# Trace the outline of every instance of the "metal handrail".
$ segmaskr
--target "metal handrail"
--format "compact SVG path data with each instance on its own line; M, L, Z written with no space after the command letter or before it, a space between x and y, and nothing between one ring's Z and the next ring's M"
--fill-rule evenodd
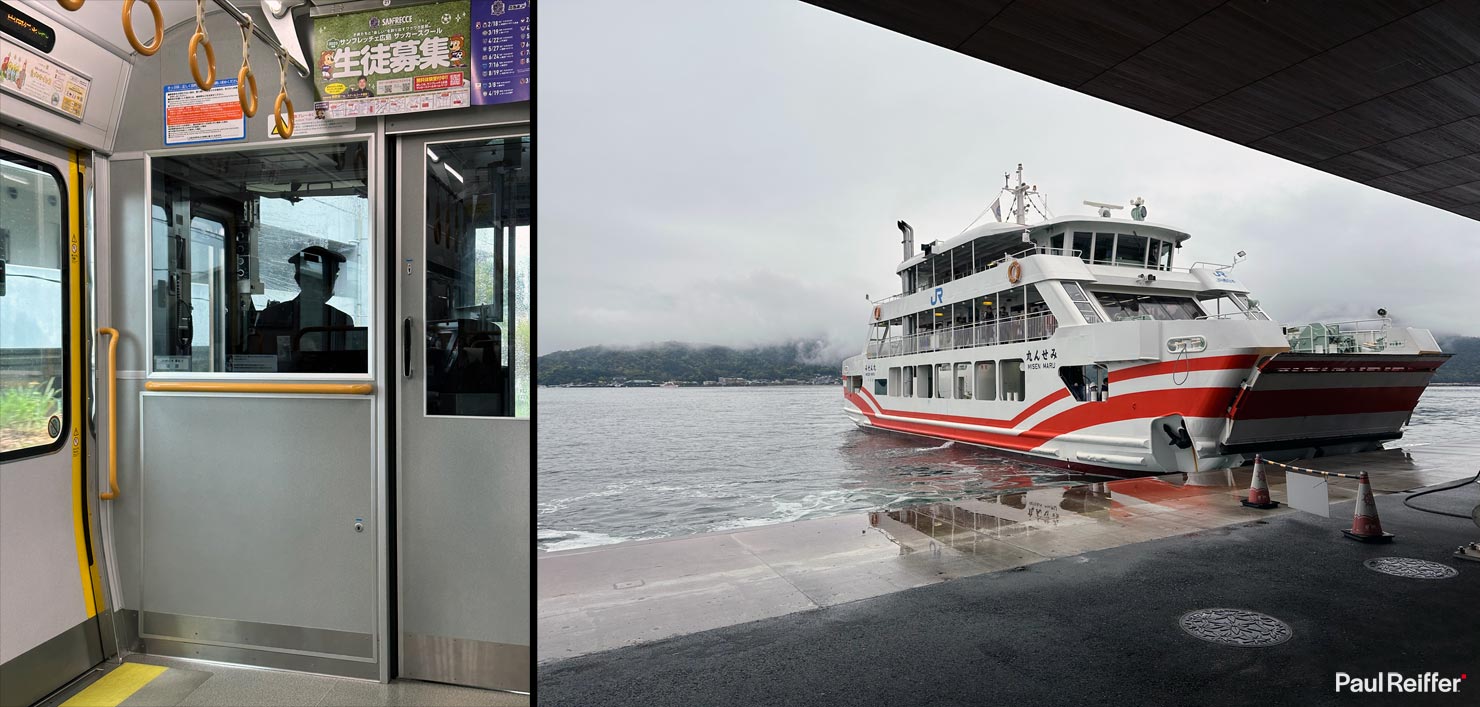
M103 500L112 500L117 498L120 493L117 480L117 438L116 371L117 349L119 334L116 329L109 327L99 327L99 334L109 336L107 361L108 389L108 468L109 490L98 497Z
M1364 351L1382 351L1394 344L1387 339L1391 330L1391 319L1384 317L1376 319L1366 319L1332 323L1316 322L1286 326L1284 331L1293 353L1358 353ZM1381 324L1380 328L1355 328L1370 324ZM1318 336L1312 327L1320 324L1321 330ZM1307 331L1311 332L1309 337L1301 336Z
M962 279L971 275L989 271L1012 260L1041 254L1066 256L1078 258L1082 256L1078 249L1056 248L1035 245L1013 253L1005 254L1002 258L992 261L983 269L969 274L960 278L954 278L930 285L925 287L931 287ZM877 305L904 297L908 294L915 294L901 292L879 300L871 300L872 304ZM923 289L917 289L917 293Z
M265 43L276 53L287 60L303 78L308 78L310 74L309 70L295 58L273 37L264 32L256 23L252 23L247 16L234 6L230 0L214 0L236 23L244 29L248 29Z
M145 385L146 390L156 392L256 393L321 394L368 395L373 391L373 383L294 383L199 381L148 381Z
M1058 328L1057 318L1051 313L1033 314L986 322L966 324L868 342L865 353L867 358L882 358L919 353L1048 339Z

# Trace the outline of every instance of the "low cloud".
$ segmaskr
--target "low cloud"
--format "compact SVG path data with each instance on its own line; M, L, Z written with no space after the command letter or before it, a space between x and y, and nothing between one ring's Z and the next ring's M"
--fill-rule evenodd
M742 347L796 341L819 341L830 358L862 351L871 306L866 301L898 292L898 218L912 222L919 242L953 236L998 193L1005 172L1022 161L1057 215L1089 211L1079 202L1147 199L1151 219L1192 233L1178 263L1227 262L1238 249L1250 255L1235 271L1274 316L1285 322L1364 318L1385 306L1398 321L1447 333L1480 335L1467 297L1480 266L1480 223L1335 177L806 5L782 0L721 4L656 1L642 14L611 3L572 0L551 5L541 17L539 322L536 333L539 353L588 346L690 341Z

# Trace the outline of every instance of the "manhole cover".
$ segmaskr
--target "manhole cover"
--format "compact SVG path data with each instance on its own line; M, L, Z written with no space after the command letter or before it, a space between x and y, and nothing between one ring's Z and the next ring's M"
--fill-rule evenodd
M1202 640L1228 645L1250 647L1274 646L1292 638L1292 631L1287 624L1271 616L1251 611L1223 608L1212 608L1193 611L1183 615L1180 620L1181 629Z
M1458 574L1457 570L1446 565L1418 559L1397 557L1382 557L1367 560L1363 564L1370 569L1383 573L1396 576L1421 579L1445 579L1453 577Z

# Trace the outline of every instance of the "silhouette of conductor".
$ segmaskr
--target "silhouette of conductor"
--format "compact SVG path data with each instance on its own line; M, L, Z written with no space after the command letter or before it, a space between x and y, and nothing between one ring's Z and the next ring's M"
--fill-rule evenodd
M346 260L344 256L321 246L308 246L288 259L295 267L295 278L301 293L289 301L272 303L257 316L256 327L259 331L289 332L307 342L316 337L300 336L304 330L321 327L340 329L354 327L353 318L326 303L333 296L335 283L340 266Z

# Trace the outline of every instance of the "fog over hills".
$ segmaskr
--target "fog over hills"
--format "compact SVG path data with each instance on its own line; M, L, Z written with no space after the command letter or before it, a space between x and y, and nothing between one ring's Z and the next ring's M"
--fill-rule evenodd
M792 341L765 346L739 348L678 342L669 342L630 346L597 346L551 353L538 358L536 373L538 385L556 385L611 382L618 379L664 381L711 381L723 377L772 380L793 379L809 380L816 377L839 375L842 359L862 350L861 344L853 351L839 352L837 346L822 339ZM1480 384L1480 337L1439 337L1441 348L1454 355L1437 373L1432 382Z

